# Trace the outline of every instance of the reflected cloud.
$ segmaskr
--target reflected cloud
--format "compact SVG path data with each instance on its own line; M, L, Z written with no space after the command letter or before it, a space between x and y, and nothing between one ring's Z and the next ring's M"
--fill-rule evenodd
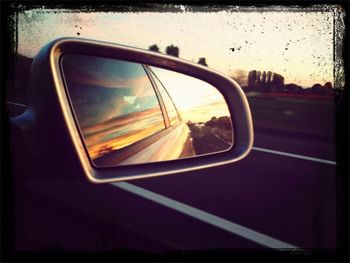
M222 128L208 125L204 128L195 128L194 124L200 122L207 122L218 116L229 116L229 111L222 95L212 85L197 79L174 72L162 70L164 80L166 85L162 85L156 77L155 80L168 113L171 126L175 127L169 135L167 143L161 144L157 143L147 147L150 151L153 148L153 156L147 157L148 153L143 152L144 143L135 144L136 153L130 156L131 148L121 149L140 141L165 129L165 123L156 94L146 72L141 64L99 57L76 55L66 55L62 61L62 65L68 91L73 107L89 156L96 165L107 166L111 164L115 165L127 158L134 160L147 158L151 161L168 160L175 156L190 156L196 154L192 147L192 133L203 134L205 136L197 136L194 141L201 154L209 153L224 150L232 143L232 126ZM177 111L180 112L184 121L192 125L190 130L186 123L181 123L182 127L174 125L180 124ZM197 146L205 141L209 143L207 147ZM179 104L177 110L173 105L173 101Z
M217 116L230 116L228 108L226 104L227 103L217 102L212 102L212 103L204 105L200 105L189 109L180 110L181 114L182 117L185 122L191 121L192 122L204 122L209 121L212 117Z
M67 55L63 57L62 63L64 74L67 86L76 117L83 135L85 144L92 159L97 158L111 151L120 149L151 135L165 128L163 116L156 95L149 79L141 64L134 63L112 59L82 55Z
M120 149L164 129L164 125L163 118L158 113L157 109L151 109L144 111L125 115L95 126L86 128L82 130L87 148L90 156L93 159L100 157L114 150Z
M181 116L184 121L201 122L207 121L213 116L231 116L225 100L221 93L214 87L208 83L198 79L176 72L155 67L151 67L170 94L172 99L173 99Z

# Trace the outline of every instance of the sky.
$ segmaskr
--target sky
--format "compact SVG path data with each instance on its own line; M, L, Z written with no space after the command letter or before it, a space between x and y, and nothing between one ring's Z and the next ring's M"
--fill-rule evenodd
M35 9L20 12L18 18L18 52L29 57L33 57L45 43L59 37L75 37L93 39L116 43L146 49L155 43L164 54L166 47L172 44L180 48L179 57L197 63L200 57L205 57L209 67L229 76L233 76L245 83L247 75L250 70L270 71L283 75L286 83L295 83L304 87L309 87L316 83L324 84L329 81L333 84L333 48L334 44L333 27L333 11L329 8L322 10L288 9L277 8L263 9L253 8L242 11L239 7L226 8L220 11L205 9L201 12L188 11L188 7L180 6L181 12L160 12L156 9L152 12L71 12L71 10Z
M179 73L155 67L151 67L153 71L162 83L169 93L172 100L180 112L181 118L186 122L190 121L193 122L204 122L208 121L213 117L230 116L229 110L222 94L214 87L210 84L198 79Z

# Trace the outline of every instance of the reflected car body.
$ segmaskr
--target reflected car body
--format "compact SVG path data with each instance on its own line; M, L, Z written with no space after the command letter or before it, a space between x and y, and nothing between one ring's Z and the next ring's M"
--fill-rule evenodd
M192 143L192 139L190 130L185 122L181 121L181 122L158 135L154 142L136 152L125 159L118 164L125 165L139 163L145 163L162 161L167 160L172 160L186 157L190 157L195 155Z
M180 121L177 125L165 129L122 149L111 151L93 160L94 164L100 167L108 167L118 165L124 165L141 163L156 162L176 159L193 156L195 153L193 148L191 132L187 125L184 121Z

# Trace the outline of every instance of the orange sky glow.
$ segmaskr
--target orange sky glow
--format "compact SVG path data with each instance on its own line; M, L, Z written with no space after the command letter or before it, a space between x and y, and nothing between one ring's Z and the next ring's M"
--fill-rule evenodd
M32 58L45 43L56 38L70 36L94 39L122 44L146 49L156 43L163 53L170 43L180 48L180 58L195 62L201 57L205 57L209 67L225 74L239 78L245 77L250 70L270 71L278 73L285 77L285 83L294 83L307 88L315 83L323 84L329 81L333 83L334 12L333 8L327 8L316 10L295 9L278 7L269 9L247 8L242 10L238 7L228 7L222 10L211 10L211 12L194 12L185 6L180 6L181 12L161 12L155 8L154 12L70 12L63 12L66 10L38 9L20 11L18 19L18 52Z

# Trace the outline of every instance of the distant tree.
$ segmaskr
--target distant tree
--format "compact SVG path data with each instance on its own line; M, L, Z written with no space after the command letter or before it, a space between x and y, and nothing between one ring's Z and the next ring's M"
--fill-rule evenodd
M273 73L272 77L273 79L271 84L269 88L270 91L276 92L283 92L284 90L284 77L281 75L277 73Z
M173 45L169 45L171 46L167 46L166 49L166 54L171 55L177 57L179 57L179 48Z
M263 71L262 76L261 74L262 78L261 76L261 82L265 84L266 82L266 78L267 74L266 76L266 71Z
M217 126L224 129L231 129L231 122L229 117L227 116L222 116L218 118L217 122Z
M273 78L272 82L277 85L284 85L284 77L282 75L275 73L273 74Z
M205 65L203 66L208 66L206 62L206 58L202 57L203 58L199 58L198 64Z
M317 83L315 84L311 87L311 89L312 93L317 94L323 93L322 92L322 85L318 83Z
M250 87L254 87L257 81L257 71L255 70L251 70L250 72L249 70L248 77L248 86Z
M211 118L211 119L204 124L207 126L214 126L215 122L216 124L217 119L218 118L214 116L212 117Z
M333 92L333 87L331 82L326 82L324 86L324 93L327 94L332 94Z
M302 91L303 94L311 94L312 92L311 88L304 88Z
M300 93L302 91L302 87L297 85L293 83L289 84L286 84L284 87L284 91L291 93Z
M267 83L269 84L271 82L272 78L272 73L273 72L269 71L267 73Z
M261 71L257 71L256 80L256 84L259 84L261 80Z
M231 129L231 122L229 117L227 116L222 116L218 118L217 117L213 117L208 121L204 124L207 126L210 127L215 127L225 129Z
M159 52L159 47L155 44L150 46L149 45L149 50L157 52Z
M331 82L326 82L324 86L325 88L332 89L333 87Z

